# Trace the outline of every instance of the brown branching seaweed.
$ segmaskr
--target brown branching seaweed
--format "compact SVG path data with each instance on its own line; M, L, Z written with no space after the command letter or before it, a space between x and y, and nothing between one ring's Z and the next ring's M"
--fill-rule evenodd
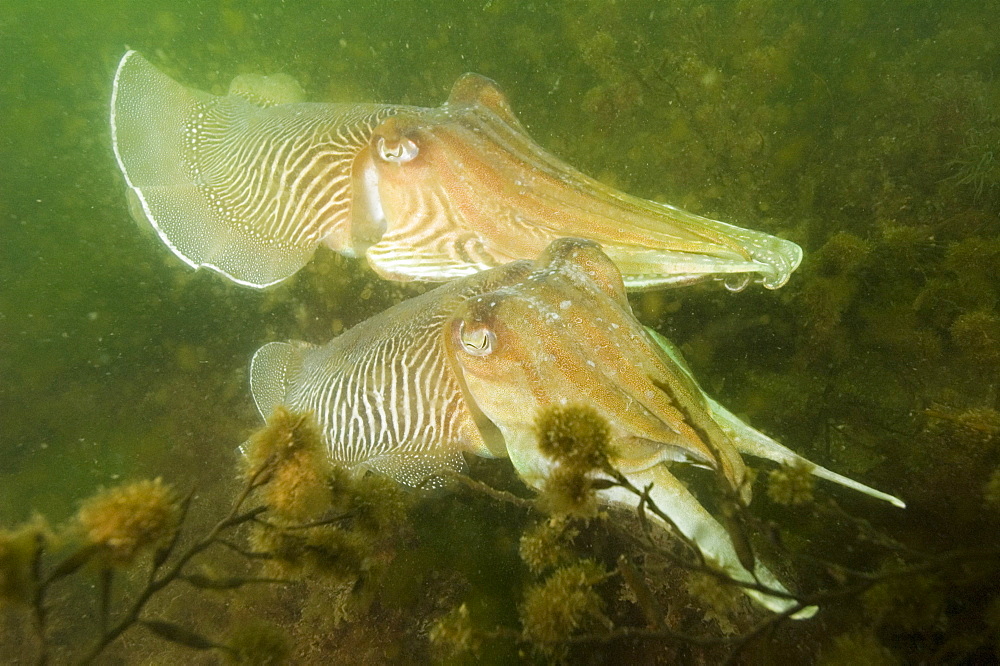
M142 616L150 599L179 580L200 589L233 589L254 583L281 583L285 581L249 576L214 578L190 571L189 564L210 547L223 543L226 536L267 510L264 506L248 510L244 507L251 494L266 483L265 475L271 465L263 465L248 480L227 514L205 533L188 545L181 546L181 528L191 505L192 493L178 500L160 480L133 483L102 491L83 504L77 518L85 536L70 554L50 566L49 546L52 540L38 533L31 571L33 593L30 602L34 614L39 647L38 664L48 663L49 657L48 617L52 610L47 603L47 595L52 587L67 577L79 572L88 564L98 568L99 612L97 637L79 658L80 663L91 663L113 642L136 625L141 625L163 638L192 648L230 650L228 646L210 640L171 622ZM119 602L124 607L115 611L114 582L117 575L135 562L139 553L154 548L144 586L133 598Z
M48 603L49 593L57 584L87 568L96 569L99 613L95 641L79 655L79 663L91 663L113 642L136 625L142 625L165 639L199 649L230 649L225 645L214 642L171 622L143 617L143 611L153 597L174 583L181 581L200 589L233 589L252 583L280 583L284 581L248 576L213 578L191 571L189 564L205 550L223 541L225 536L265 511L266 507L245 510L246 499L262 484L261 477L267 468L263 467L251 477L227 514L205 533L188 545L181 546L181 528L190 508L192 493L179 500L161 480L141 481L101 491L83 504L67 539L77 536L69 554L57 559L58 539L36 522L4 534L0 550L18 555L2 558L0 579L11 582L4 586L3 600L28 604L33 614L38 645L37 664L49 663L51 649L48 629L50 614L59 610ZM152 550L145 585L130 599L116 600L114 583L117 577L136 564L141 554Z
M514 590L520 595L515 624L484 615L471 599L461 600L422 633L444 655L477 654L498 641L548 660L570 659L580 650L597 648L683 655L694 649L718 663L737 663L760 650L765 638L802 626L787 621L805 607L817 605L833 619L840 613L864 614L869 624L862 636L848 624L821 653L831 663L862 653L893 659L893 637L932 630L950 610L944 604L946 589L991 585L1000 570L1000 548L991 546L924 552L892 537L867 520L858 518L800 478L809 470L779 468L768 476L775 506L837 529L838 539L851 546L839 554L807 548L792 532L773 525L749 510L730 486L712 475L700 492L744 534L747 560L789 563L794 570L809 571L808 584L791 594L756 582L735 581L705 561L698 548L676 530L661 530L655 523L670 525L669 517L650 497L649 489L633 485L597 447L587 453L562 451L563 460L574 460L586 494L614 485L635 497L631 512L560 510L542 494L528 498L457 473L451 478L477 495L537 517L520 537L520 556L531 576ZM84 503L75 526L59 538L75 539L68 551L41 519L0 535L0 592L5 603L19 604L33 615L40 648L37 663L52 661L55 636L49 619L63 610L50 593L70 578L92 572L98 612L94 639L75 658L89 664L137 625L159 639L194 650L214 651L231 663L280 663L292 650L286 630L269 624L214 637L151 610L164 590L190 588L227 594L251 584L278 585L316 574L347 582L348 589L373 588L387 570L377 544L407 516L396 485L377 476L359 476L335 469L313 455L319 440L308 416L279 410L248 444L241 488L225 515L198 535L189 533L192 494L179 499L162 481L144 481L106 490ZM948 660L991 648L992 602L986 599L975 629L935 646ZM747 588L794 601L783 614L752 611L739 590ZM250 573L211 574L212 559L226 554L243 562ZM606 440L592 413L579 413L580 426L596 441ZM136 589L118 585L118 579L146 568ZM859 567L849 550L866 551ZM321 497L325 500L287 501L289 497Z
M136 482L101 491L83 503L74 523L61 538L73 544L69 554L59 557L58 539L41 519L0 535L0 602L27 605L33 615L38 646L37 664L48 664L52 655L49 615L62 609L48 601L50 591L69 577L91 569L97 574L98 615L94 641L76 656L80 664L93 663L113 642L138 625L164 640L196 650L217 650L233 663L279 663L290 651L285 633L262 624L252 633L236 630L225 640L215 640L175 622L146 615L152 599L178 582L205 591L230 592L252 584L281 585L294 581L286 575L263 576L250 573L230 575L208 574L209 551L218 547L242 559L248 572L254 562L272 562L283 575L298 569L304 556L322 570L335 570L339 576L371 575L370 552L379 541L371 535L401 519L404 510L398 495L381 482L356 478L330 468L311 417L279 410L247 444L242 486L225 515L201 534L183 535L194 492L180 498L161 480ZM148 566L139 590L117 595L115 581ZM270 540L257 538L256 547L246 548L233 539L249 525L267 534Z
M725 487L715 489L717 503L734 513L748 534L768 536L768 556L812 571L816 582L799 593L788 593L759 584L736 581L706 563L695 546L676 530L666 542L648 518L653 514L669 526L669 517L650 499L648 489L637 488L612 467L603 467L612 484L626 489L635 496L634 522L641 529L637 532L618 516L599 511L586 522L571 510L540 521L521 538L521 554L525 563L536 575L551 571L543 581L527 588L520 615L521 627L478 627L464 604L440 620L429 636L448 655L477 650L492 640L516 641L548 658L565 659L574 646L628 642L663 646L665 650L692 647L712 651L720 663L737 663L751 647L788 624L790 618L808 606L862 610L872 621L865 636L839 635L824 654L833 664L851 654L882 655L890 664L895 658L879 638L879 628L896 626L911 631L924 631L938 622L941 605L927 605L935 596L928 591L950 583L973 587L1000 573L1000 547L962 548L929 554L909 547L862 519L855 517L831 499L816 495L806 469L780 468L770 474L775 502L812 515L821 524L838 525L854 548L869 549L883 564L875 570L859 569L828 554L817 555L797 545L785 545L781 531L757 517ZM716 618L722 633L688 629L675 612L663 610L678 605L677 590L666 591L654 582L669 571L686 573L687 593L707 616ZM603 565L592 556L573 560L573 545L581 534L613 533L627 549ZM796 603L785 612L746 616L741 612L743 595L735 594L739 588L751 588L771 595L788 597ZM469 488L486 492L492 499L544 514L551 511L553 504L542 497L530 500L495 490L471 479L463 481ZM641 623L628 613L610 612L606 591L613 581L621 585L640 613ZM758 558L758 538L747 540L751 558ZM982 642L967 641L970 655ZM731 612L742 613L735 625L728 619ZM541 543L555 559L540 556ZM541 603L541 599L560 600L558 604ZM914 616L917 606L927 609Z

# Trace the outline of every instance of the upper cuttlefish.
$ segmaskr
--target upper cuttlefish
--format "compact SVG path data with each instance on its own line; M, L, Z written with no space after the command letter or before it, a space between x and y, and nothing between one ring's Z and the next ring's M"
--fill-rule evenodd
M287 75L236 77L224 97L189 88L164 75L134 50L122 57L115 76L110 111L114 153L128 184L133 215L149 222L172 251L192 267L208 267L241 284L260 288L282 281L306 264L320 244L348 256L365 256L376 273L393 280L445 281L517 260L535 258L556 238L574 236L597 241L622 273L627 289L645 289L717 278L736 290L754 279L771 289L783 286L803 255L796 243L625 194L588 177L538 146L528 135L494 81L473 73L458 78L446 103L439 108L357 103L305 103L301 87Z

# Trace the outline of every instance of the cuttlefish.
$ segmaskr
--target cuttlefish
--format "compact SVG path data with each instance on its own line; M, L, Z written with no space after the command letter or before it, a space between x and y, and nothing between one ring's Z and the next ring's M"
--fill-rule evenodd
M760 561L744 565L728 528L714 518L670 469L685 462L710 468L745 499L749 499L743 453L783 463L809 464L814 474L900 506L902 501L811 463L738 419L701 390L675 348L634 318L619 269L594 241L562 238L551 243L536 261L522 260L454 281L388 309L320 347L301 342L272 342L258 349L250 365L251 389L260 413L266 417L279 405L315 415L334 462L351 468L374 470L414 486L463 468L463 454L510 459L519 476L533 488L542 488L556 463L539 451L534 422L542 409L569 404L587 404L609 424L613 448L611 464L638 488L653 484L649 497L702 553L706 561L739 581L760 583L780 593L786 589ZM637 508L637 496L619 486L597 491L605 502ZM766 607L779 612L793 608L787 597L751 590L747 593ZM815 609L805 608L798 615L807 616Z
M596 240L618 267L629 289L644 289L717 277L736 290L754 279L770 289L782 286L801 260L801 248L792 242L625 194L588 177L541 148L529 136L495 83L481 75L465 74L454 84L447 102L437 109L384 104L306 103L300 86L285 75L237 77L223 97L186 87L164 75L134 50L122 57L114 79L110 113L114 153L127 182L133 216L147 220L173 252L192 267L208 267L241 284L262 288L287 278L307 263L319 245L349 256L364 256L378 275L395 280L445 281L517 260L536 258L554 238L573 236Z

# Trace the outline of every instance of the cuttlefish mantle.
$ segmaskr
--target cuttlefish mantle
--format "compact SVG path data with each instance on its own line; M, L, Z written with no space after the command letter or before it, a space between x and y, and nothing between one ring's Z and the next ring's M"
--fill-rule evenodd
M284 280L305 265L320 245L349 256L364 256L379 275L394 280L444 281L520 259L534 259L556 238L574 236L598 241L619 268L629 289L653 288L715 278L736 289L755 279L770 289L781 287L801 261L801 249L793 242L624 194L583 174L532 142L494 81L471 73L458 78L446 103L438 108L377 104L305 103L301 89L289 76L240 76L223 97L188 88L165 76L134 50L125 53L115 74L110 112L113 149L128 186L133 215L148 221L172 251L192 267L210 268L241 284L261 288Z
M250 386L261 415L268 416L277 405L315 414L332 460L347 467L376 470L409 485L424 485L447 469L462 470L464 454L509 458L520 477L531 487L542 488L554 464L538 448L534 424L540 411L570 402L587 405L609 424L614 452L613 465L640 489L652 484L650 496L707 561L740 582L758 582L780 593L786 588L760 561L744 567L730 534L671 471L670 465L686 460L712 469L737 494L749 499L742 453L786 463L803 459L746 424L705 395L673 346L641 325L631 311L619 270L595 242L560 238L535 261L518 261L451 282L387 310L320 347L298 342L271 342L257 351L251 363ZM815 465L812 473L902 507L898 499ZM768 608L781 613L794 607L787 597L750 590L747 594ZM598 491L604 502L636 508L637 497L619 487ZM812 614L813 608L800 609L799 618Z

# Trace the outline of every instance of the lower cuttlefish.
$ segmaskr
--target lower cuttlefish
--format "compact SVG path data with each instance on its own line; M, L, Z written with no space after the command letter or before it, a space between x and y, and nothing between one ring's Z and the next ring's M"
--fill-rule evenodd
M902 501L811 463L740 420L702 392L675 348L633 316L619 270L595 242L577 239L554 240L536 261L522 260L452 282L386 310L320 347L301 342L271 342L258 350L251 361L250 386L261 415L267 417L277 405L315 414L332 460L347 467L376 470L409 485L419 485L449 469L463 469L463 454L509 458L520 477L531 487L542 488L554 463L540 452L534 425L540 410L568 403L590 405L609 425L613 446L613 466L640 489L652 484L649 496L710 564L737 580L784 592L784 587L759 560L745 566L730 533L671 472L670 464L688 462L713 469L748 500L743 453L787 464L808 464L814 474L902 507ZM776 613L794 608L787 597L748 589L749 596ZM637 497L619 486L597 491L606 503L637 507ZM810 616L816 609L799 609L798 617Z
M541 148L530 138L494 81L472 73L458 78L445 105L435 108L380 104L306 103L301 88L289 76L237 76L224 96L184 87L155 68L134 50L122 57L114 79L110 113L113 149L128 186L133 215L148 221L173 252L192 267L208 267L245 286L264 287L287 278L301 268L321 245L348 256L364 256L379 275L394 280L444 281L520 259L534 259L557 237L580 237L598 241L617 266L630 290L675 285L715 277L737 290L754 278L768 288L780 288L799 264L803 252L796 243L625 194L592 179Z

